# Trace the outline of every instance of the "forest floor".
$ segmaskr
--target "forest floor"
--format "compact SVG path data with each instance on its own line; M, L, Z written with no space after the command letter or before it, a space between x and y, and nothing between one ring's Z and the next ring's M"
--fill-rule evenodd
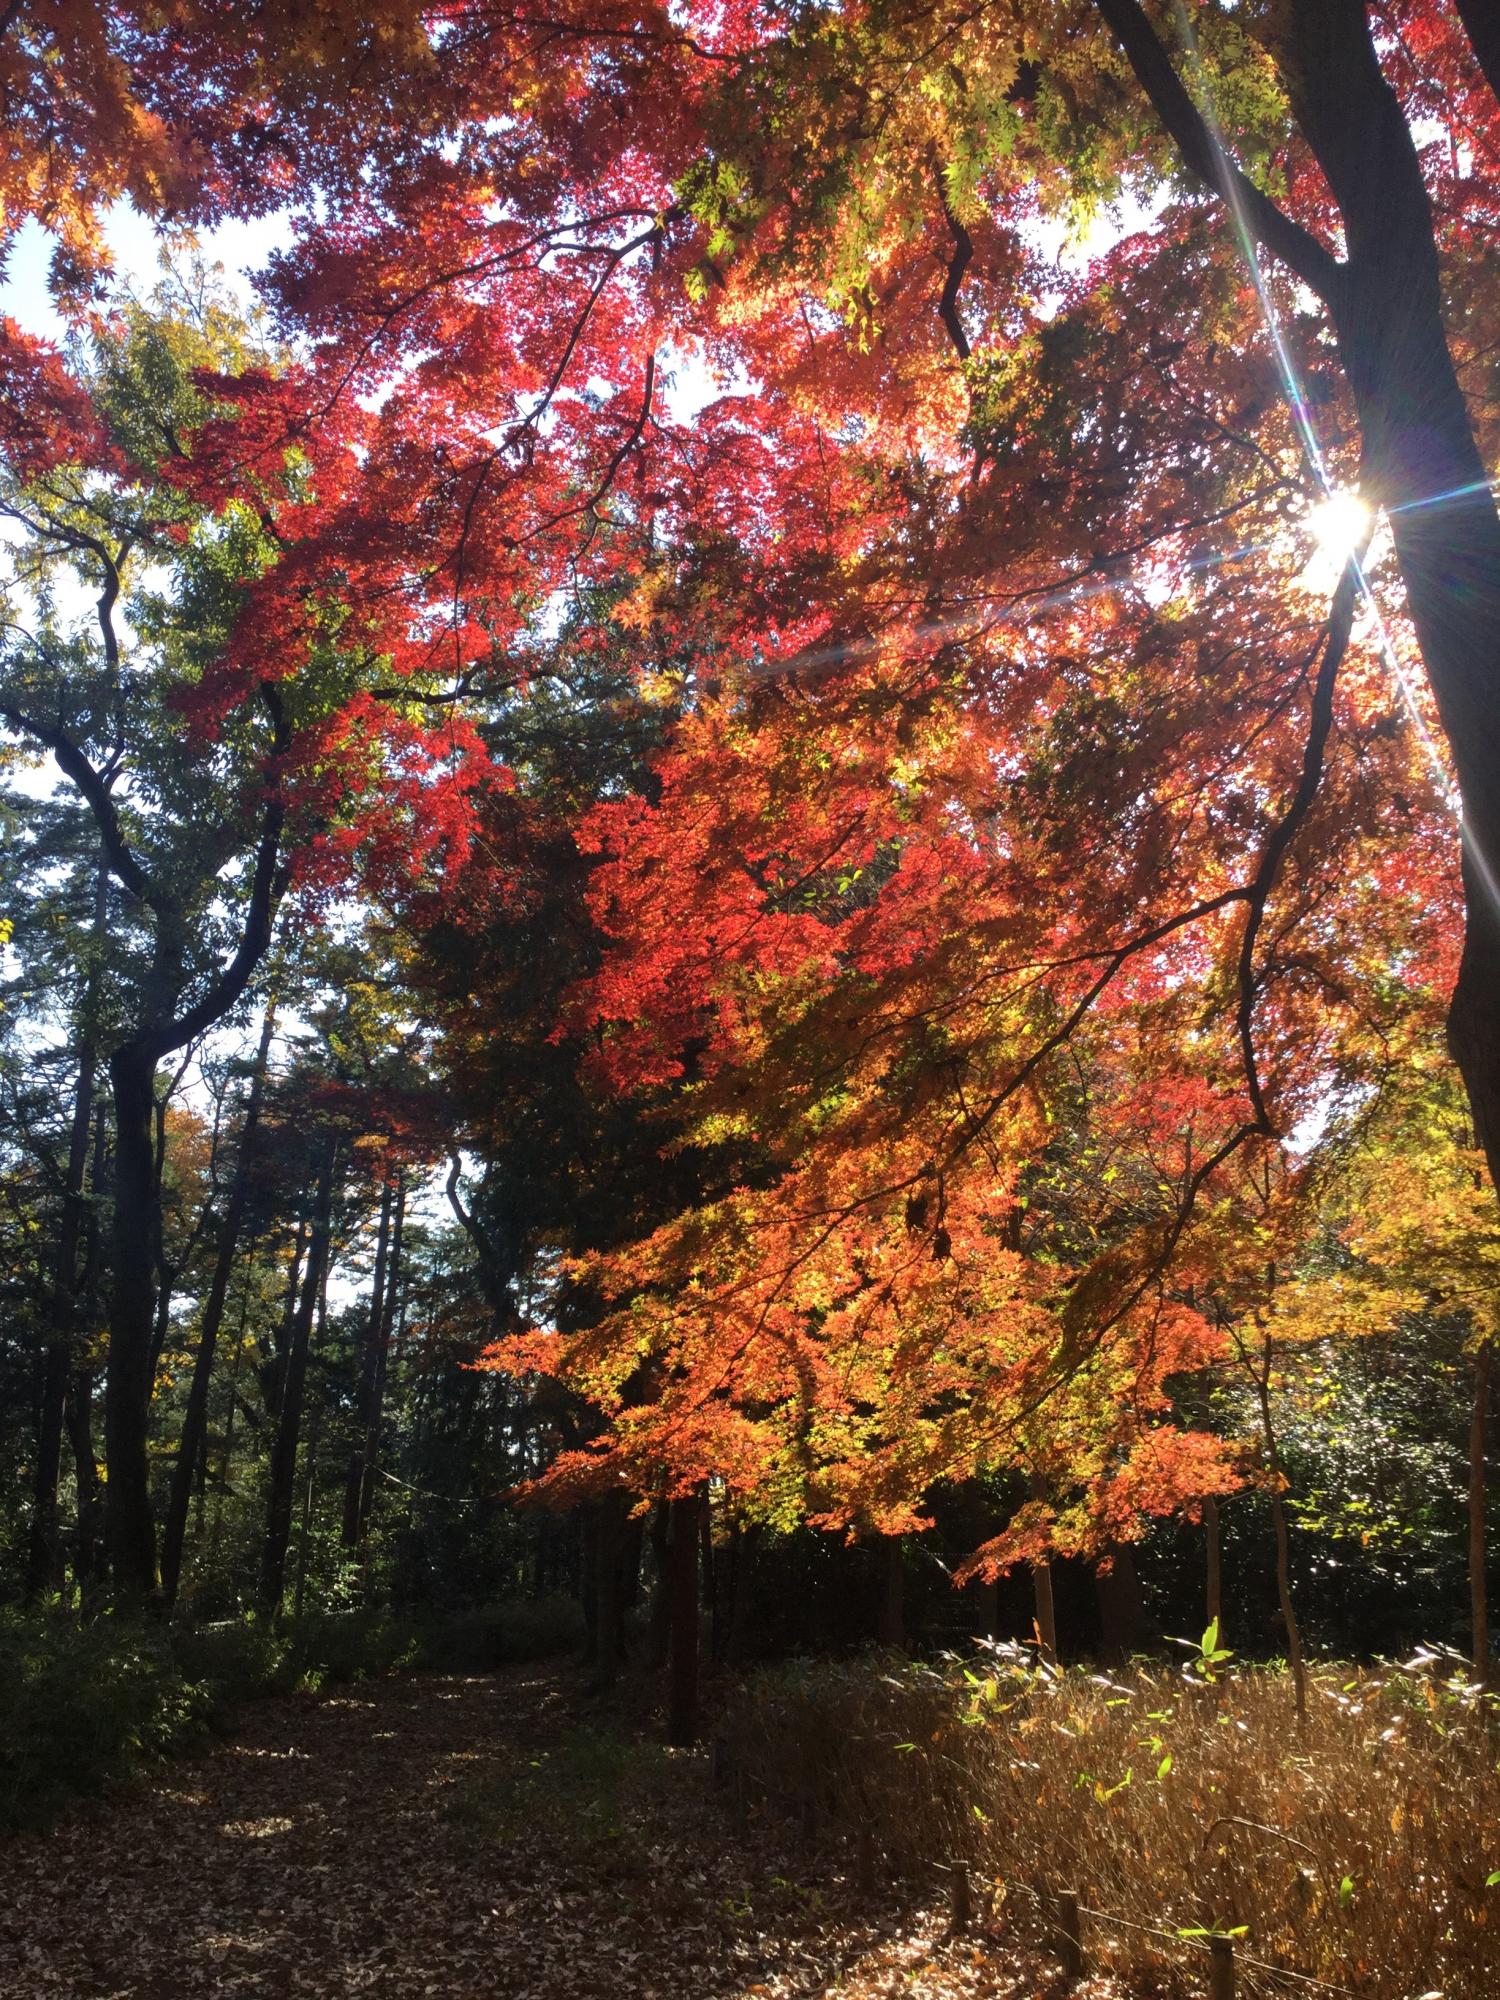
M131 1794L81 1807L47 1833L15 1836L0 1847L0 1993L7 2000L191 2000L191 1995L376 1996L392 2000L780 2000L831 1993L849 2000L984 2000L1060 1993L1056 1966L1017 1939L948 1938L942 1901L886 1885L872 1898L856 1894L843 1857L768 1824L737 1832L710 1783L706 1754L667 1751L650 1733L589 1702L576 1674L534 1667L483 1677L399 1676L326 1693L261 1701L244 1710L238 1733ZM1090 1981L1077 2000L1106 1991Z

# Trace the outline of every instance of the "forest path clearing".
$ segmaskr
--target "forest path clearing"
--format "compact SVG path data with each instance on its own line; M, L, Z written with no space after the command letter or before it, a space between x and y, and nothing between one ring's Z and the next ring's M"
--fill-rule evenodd
M861 1912L836 1855L801 1850L771 1831L737 1841L707 1781L706 1759L630 1736L584 1700L577 1675L533 1667L485 1677L397 1676L327 1693L264 1700L246 1707L234 1738L170 1767L138 1794L83 1805L50 1833L16 1836L0 1850L0 1994L7 2000L191 2000L191 1995L375 1997L393 2000L783 2000L783 1996L1024 1996L1049 1990L1035 1962L944 1940L940 1909L900 1913L894 1895Z

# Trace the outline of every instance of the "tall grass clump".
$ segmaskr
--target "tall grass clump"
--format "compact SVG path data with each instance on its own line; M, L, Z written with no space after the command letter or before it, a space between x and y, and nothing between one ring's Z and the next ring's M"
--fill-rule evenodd
M1325 1666L1310 1673L1308 1719L1299 1727L1284 1671L1227 1668L1212 1630L1185 1672L1143 1666L1120 1675L1048 1671L1005 1647L934 1666L821 1665L785 1670L749 1685L725 1716L721 1753L735 1781L777 1808L876 1842L900 1873L964 1862L1011 1920L1025 1926L1060 1888L1075 1890L1087 1912L1091 1954L1124 1970L1143 1962L1202 1973L1197 1948L1208 1933L1231 1932L1242 1957L1334 1983L1374 2000L1438 1993L1445 2000L1489 2000L1500 1991L1500 1708L1434 1653L1382 1670Z

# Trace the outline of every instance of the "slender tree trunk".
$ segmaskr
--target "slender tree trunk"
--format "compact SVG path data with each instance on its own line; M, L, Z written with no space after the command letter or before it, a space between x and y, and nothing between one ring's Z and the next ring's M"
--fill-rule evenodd
M154 1597L157 1583L155 1529L151 1504L147 1447L151 1397L155 1294L155 1231L154 1062L130 1045L115 1051L110 1064L115 1116L113 1294L105 1390L106 1538L114 1590L122 1600L142 1602Z
M74 1470L76 1511L73 1563L80 1604L89 1602L101 1580L101 1498L98 1462L94 1444L93 1411L95 1380L93 1369L79 1368L70 1381L65 1416Z
M286 1560L290 1537L297 1456L309 1349L330 1244L335 1152L330 1144L319 1172L314 1217L308 1247L301 1299L291 1325L281 1385L277 1427L270 1460L267 1518L259 1596L264 1607L273 1613L279 1612L285 1592Z
M212 1521L204 1569L211 1574L216 1565L222 1534L224 1506L231 1484L235 1422L237 1415L257 1239L252 1231L245 1261L235 1346L230 1369L228 1406L220 1452Z
M62 1575L62 1553L57 1530L57 1490L78 1315L78 1265L87 1208L84 1192L94 1108L96 1051L87 1041L80 1050L58 1240L55 1251L47 1346L33 1488L33 1510L26 1582L30 1598L59 1585Z
M700 1515L700 1554L702 1578L702 1593L708 1612L710 1640L709 1654L711 1665L717 1668L721 1663L723 1634L721 1630L719 1578L714 1546L712 1494L711 1486L705 1481L702 1491Z
M1269 1389L1272 1355L1270 1336L1266 1336L1261 1367L1254 1377L1271 1488L1269 1497L1276 1545L1276 1571L1278 1599L1288 1647L1288 1664L1293 1683L1295 1709L1300 1724L1307 1721L1306 1676L1301 1634L1291 1588L1289 1532L1284 1501L1285 1479L1274 1430Z
M744 1526L737 1521L731 1527L730 1557L731 1605L725 1660L732 1665L742 1664L746 1656L746 1641L753 1594L752 1587L755 1571L756 1527Z
M1221 1643L1223 1632L1221 1524L1218 1501L1215 1496L1209 1496L1204 1500L1203 1515L1206 1562L1205 1607L1207 1625L1218 1625Z
M275 1017L275 999L267 1003L250 1082L233 1180L218 1235L215 1262L205 1306L162 1536L161 1581L163 1599L170 1606L175 1600L179 1586L184 1539L194 1476L206 1446L209 1394L218 1339L251 1186L254 1154Z
M699 1588L700 1496L694 1494L672 1501L669 1550L670 1599L671 1610L669 1708L667 1736L670 1743L681 1747L693 1743L697 1731L700 1653Z
M650 1536L655 1584L651 1610L649 1647L649 1663L655 1670L664 1667L669 1659L671 1623L671 1505L663 1498L655 1504L651 1517Z
M294 1595L294 1618L300 1620L303 1613L308 1572L310 1533L314 1502L318 1446L322 1429L323 1406L320 1401L315 1407L310 1421L299 1531L297 1568Z
M374 1399L378 1349L385 1310L386 1280L394 1190L388 1181L381 1188L372 1290L364 1340L360 1345L356 1394L357 1436L350 1450L346 1479L341 1541L344 1548L352 1550L360 1542L365 1446Z
M1471 1617L1471 1652L1475 1679L1486 1686L1492 1677L1487 1584L1487 1439L1493 1354L1493 1343L1487 1338L1475 1352L1468 1446L1468 1562Z
M389 1261L379 1315L371 1329L374 1336L374 1363L369 1402L366 1413L358 1492L357 1539L362 1542L368 1530L375 1481L379 1465L385 1394L392 1338L395 1304L400 1285L406 1197L404 1175L398 1175L394 1203Z
M1051 1561L1037 1561L1032 1566L1035 1606L1035 1624L1040 1646L1040 1657L1054 1667L1059 1663L1059 1656L1052 1567Z
M621 1660L621 1561L624 1536L623 1496L608 1493L597 1505L594 1556L594 1577L596 1592L596 1620L593 1688L597 1692L606 1692L614 1686Z

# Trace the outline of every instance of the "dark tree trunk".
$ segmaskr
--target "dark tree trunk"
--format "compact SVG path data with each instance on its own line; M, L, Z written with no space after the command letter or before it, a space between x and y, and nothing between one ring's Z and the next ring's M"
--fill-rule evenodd
M1467 935L1449 1023L1450 1043L1468 1089L1477 1134L1497 1185L1500 1179L1500 913L1495 874L1500 868L1500 522L1447 343L1431 210L1411 132L1376 57L1364 0L1298 0L1291 12L1287 77L1302 128L1331 186L1344 220L1348 251L1331 302L1340 350L1360 415L1371 495L1388 510L1410 611L1457 775L1464 810Z
M593 1687L596 1692L607 1692L615 1683L622 1657L623 1608L621 1582L625 1504L623 1495L609 1494L596 1504L593 1563L596 1608L594 1638Z
M700 1633L699 1628L699 1561L701 1498L696 1493L671 1502L669 1554L670 1600L670 1662L668 1742L679 1747L691 1744L696 1737L698 1714Z
M293 1616L299 1621L303 1613L309 1564L309 1545L314 1504L318 1446L322 1428L323 1406L321 1401L315 1405L309 1428L300 1522Z
M1129 1544L1119 1544L1112 1549L1109 1570L1095 1572L1096 1593L1100 1615L1103 1653L1111 1660L1124 1661L1144 1646L1148 1635L1147 1619L1133 1550Z
M1468 1565L1471 1614L1471 1656L1475 1678L1482 1685L1488 1684L1492 1673L1487 1590L1487 1443L1493 1346L1487 1338L1475 1352L1468 1447Z
M72 1100L72 1125L68 1131L68 1169L62 1185L62 1208L54 1257L40 1418L36 1432L36 1470L32 1484L32 1534L26 1560L26 1596L34 1598L62 1583L62 1547L58 1541L58 1473L62 1467L62 1436L78 1319L78 1249L84 1237L84 1177L88 1172L88 1138L94 1117L94 1047L86 1041L78 1053L78 1076Z
M393 1188L388 1181L381 1188L375 1260L372 1279L372 1292L364 1341L360 1345L356 1406L359 1429L350 1453L346 1477L341 1539L344 1548L352 1550L361 1541L366 1447L374 1409L377 1357L386 1311L387 1270L393 1201Z
M877 1639L881 1646L899 1650L905 1643L904 1588L905 1576L903 1541L901 1536L888 1536L881 1539L879 1558L879 1598L877 1616Z
M727 1664L736 1665L743 1663L746 1655L746 1640L751 1606L757 1532L754 1526L743 1526L737 1521L731 1526L729 1568L730 1608L725 1656Z
M1217 1625L1221 1644L1223 1637L1221 1524L1217 1498L1210 1496L1204 1500L1203 1514L1206 1562L1205 1599L1206 1622L1210 1626Z
M335 1160L331 1145L319 1171L314 1219L309 1241L301 1298L291 1326L281 1383L277 1427L271 1453L267 1516L260 1589L262 1606L275 1614L280 1609L285 1592L286 1560L293 1512L296 1467L309 1348L329 1251Z
M129 1045L115 1052L110 1064L115 1116L113 1264L113 1302L105 1386L106 1540L114 1591L124 1601L144 1602L154 1596L157 1584L155 1527L152 1514L147 1451L154 1332L156 1192L154 1130L154 1060Z
M664 1667L669 1657L671 1620L670 1526L671 1516L670 1503L662 1499L654 1506L651 1519L650 1536L655 1584L651 1610L649 1650L649 1663L655 1670Z
M358 1495L357 1539L362 1541L367 1533L379 1464L385 1393L393 1333L394 1311L401 1279L406 1193L403 1175L397 1178L389 1260L379 1317L374 1330L376 1334L373 1378L366 1416Z
M90 1368L79 1368L70 1382L65 1411L67 1431L73 1460L76 1495L76 1517L74 1551L74 1572L81 1602L87 1602L101 1580L100 1517L100 1480L93 1435L94 1374Z
M206 1447L208 1401L215 1355L251 1183L252 1167L275 1016L274 1000L266 1008L249 1087L233 1180L217 1240L215 1262L205 1306L162 1537L161 1584L163 1599L170 1606L175 1600L179 1586L184 1539L194 1478Z
M1457 10L1464 25L1476 57L1494 95L1500 100L1500 7L1495 0L1456 0Z

